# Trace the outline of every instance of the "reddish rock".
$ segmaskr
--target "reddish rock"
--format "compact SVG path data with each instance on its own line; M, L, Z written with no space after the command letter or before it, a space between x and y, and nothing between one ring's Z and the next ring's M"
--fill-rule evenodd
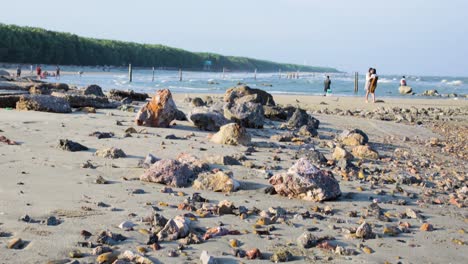
M246 255L248 259L259 259L263 256L262 255L259 249L257 248L255 248L246 252Z
M162 90L158 90L151 100L151 101L145 104L138 112L135 120L137 124L141 126L158 127L169 127L170 124L176 117L177 108L172 98L171 92L167 88Z
M424 223L420 228L421 231L432 231L434 230L433 225L428 223Z
M341 195L340 185L330 172L321 170L314 166L305 158L301 158L285 173L279 173L270 178L269 183L272 184L277 193L284 196L292 197L312 201L318 201L331 200L335 199Z
M159 183L175 187L184 187L188 186L190 181L195 178L196 174L191 170L187 164L174 160L167 159L163 159L156 162L142 175L140 176L140 180L150 182Z

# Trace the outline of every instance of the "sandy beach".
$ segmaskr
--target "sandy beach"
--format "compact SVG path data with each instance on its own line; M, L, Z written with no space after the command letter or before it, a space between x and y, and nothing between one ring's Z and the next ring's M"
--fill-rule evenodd
M463 99L407 99L383 98L383 103L365 104L362 97L273 96L277 104L303 108L320 121L317 137L302 137L296 141L279 142L270 137L287 131L279 129L283 122L266 119L263 129L247 128L256 152L246 152L247 146L218 145L208 139L213 132L199 130L190 121L174 121L169 128L136 126L135 120L136 113L117 109L97 109L95 114L76 111L66 114L0 109L0 135L19 143L11 146L0 141L0 263L96 263L96 256L92 254L93 248L79 243L90 241L95 244L99 232L106 231L124 235L126 239L110 246L115 253L122 253L128 250L140 254L155 263L199 263L200 254L205 250L220 263L268 263L275 252L285 248L291 255L287 260L292 263L464 263L467 258L467 164L466 147L468 102ZM231 171L234 179L240 181L240 190L229 193L172 187L173 193L162 193L166 185L138 180L145 171L139 164L149 153L160 159L174 159L184 151L202 160L214 156L246 156L238 165L224 165L209 163L210 168ZM271 175L285 172L297 162L298 148L309 143L330 161L322 164L312 163L322 170L330 171L339 183L342 195L329 201L316 202L265 193ZM142 220L157 213L168 219L187 213L194 214L192 231L201 235L209 228L221 226L240 233L211 238L199 244L179 246L180 240L159 242L161 248L155 251L147 243L152 224ZM340 132L357 127L368 135L370 145L378 154L378 159L351 159L354 167L340 169L332 157ZM382 109L404 108L454 110L453 114L428 114L427 118L400 122L379 120L365 116L342 114L332 111L375 111ZM245 218L235 214L214 215L203 217L192 211L177 208L196 192L214 205L224 200L232 202L235 207L243 206L250 211ZM172 94L178 109L188 115L194 106L186 98L196 98L196 94ZM237 239L239 249L247 251L258 248L262 254L261 259L240 258L233 255L232 239ZM97 150L112 147L120 148L126 153L126 158L110 159L95 156ZM88 147L86 151L70 152L57 148L60 139L68 139ZM305 232L310 232L320 242L309 248L302 248L296 239ZM271 225L259 225L260 217L271 217L278 208L285 209ZM356 230L364 221L373 228L368 237L356 237ZM100 139L89 135L95 131L115 133L111 138ZM15 238L21 238L23 244L20 249L8 249L8 244ZM48 225L40 222L52 216L58 220L58 225ZM118 227L125 220L135 225L130 231ZM373 203L382 210L377 216L368 213ZM96 184L99 175L106 180L108 184ZM89 239L82 236L83 229L93 234ZM267 235L255 234L254 230L269 230ZM135 128L137 133L125 135L129 127ZM424 223L430 224L429 231L420 230ZM70 253L80 251L79 258L72 258ZM95 168L82 168L89 161ZM137 111L144 103L133 103ZM414 180L398 182L403 176ZM211 95L215 102L223 95ZM206 94L199 96L205 101Z

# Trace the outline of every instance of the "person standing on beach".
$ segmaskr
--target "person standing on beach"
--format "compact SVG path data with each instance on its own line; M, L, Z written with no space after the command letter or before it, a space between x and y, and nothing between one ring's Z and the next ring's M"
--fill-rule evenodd
M369 68L368 72L366 73L366 77L365 81L366 79L365 86L366 94L368 93L369 87L370 82L369 82L372 72L373 68ZM366 96L367 98L367 95Z
M40 79L41 79L41 76L42 70L40 65L38 65L36 69L37 78Z
M60 79L60 68L57 64L56 69L56 79Z
M33 66L31 63L30 68L30 72L32 76L33 73Z
M402 79L400 81L400 86L407 86L407 84L405 76L402 76Z
M331 85L331 81L329 76L326 76L326 78L324 82L324 95L325 97L327 93L330 89Z
M377 87L378 80L378 76L376 70L377 69L372 69L371 73L372 73L369 80L369 88L367 92L366 93L366 103L368 103L368 98L369 92L372 96L373 102L374 104L376 102L375 97L375 91Z
M16 76L17 78L21 77L21 68L19 65L16 70L16 74L17 72Z

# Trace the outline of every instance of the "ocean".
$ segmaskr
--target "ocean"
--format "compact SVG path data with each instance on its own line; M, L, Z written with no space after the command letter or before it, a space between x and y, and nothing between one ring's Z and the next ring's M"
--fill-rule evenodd
M235 73L228 72L224 74L219 72L198 72L184 71L182 75L183 80L179 81L179 71L156 70L154 81L152 81L152 70L146 70L138 69L133 71L133 82L128 82L128 71L114 69L109 72L103 72L96 69L92 70L87 69L80 78L79 74L63 75L59 81L75 85L79 87L94 84L101 86L103 90L118 89L131 89L138 92L145 92L151 94L158 89L167 88L176 93L224 93L226 89L242 83L254 88L262 89L273 94L323 95L323 82L327 74L321 73L299 73L299 79L287 79L283 72L280 79L279 73L257 73L255 80L253 72ZM456 94L461 95L468 94L468 77L411 76L406 76L407 82L412 88L415 93L420 94L426 90L435 89L441 94ZM359 91L357 95L354 94L354 74L335 73L330 75L332 94L339 96L361 96L365 94L364 84L365 76L359 76ZM382 97L402 97L398 91L400 76L392 75L380 75L376 95ZM49 77L47 81L55 82L55 77ZM72 69L63 69L68 71Z

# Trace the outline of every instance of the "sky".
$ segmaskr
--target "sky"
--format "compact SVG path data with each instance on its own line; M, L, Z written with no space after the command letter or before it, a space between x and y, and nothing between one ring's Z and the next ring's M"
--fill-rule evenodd
M380 74L468 76L468 0L462 0L254 0L124 0L84 0L74 1L52 0L21 0L2 5L0 23L40 27L90 37L168 45L193 51L215 52L225 55L244 56L281 62L334 67L347 72L364 72L370 67L375 67Z

